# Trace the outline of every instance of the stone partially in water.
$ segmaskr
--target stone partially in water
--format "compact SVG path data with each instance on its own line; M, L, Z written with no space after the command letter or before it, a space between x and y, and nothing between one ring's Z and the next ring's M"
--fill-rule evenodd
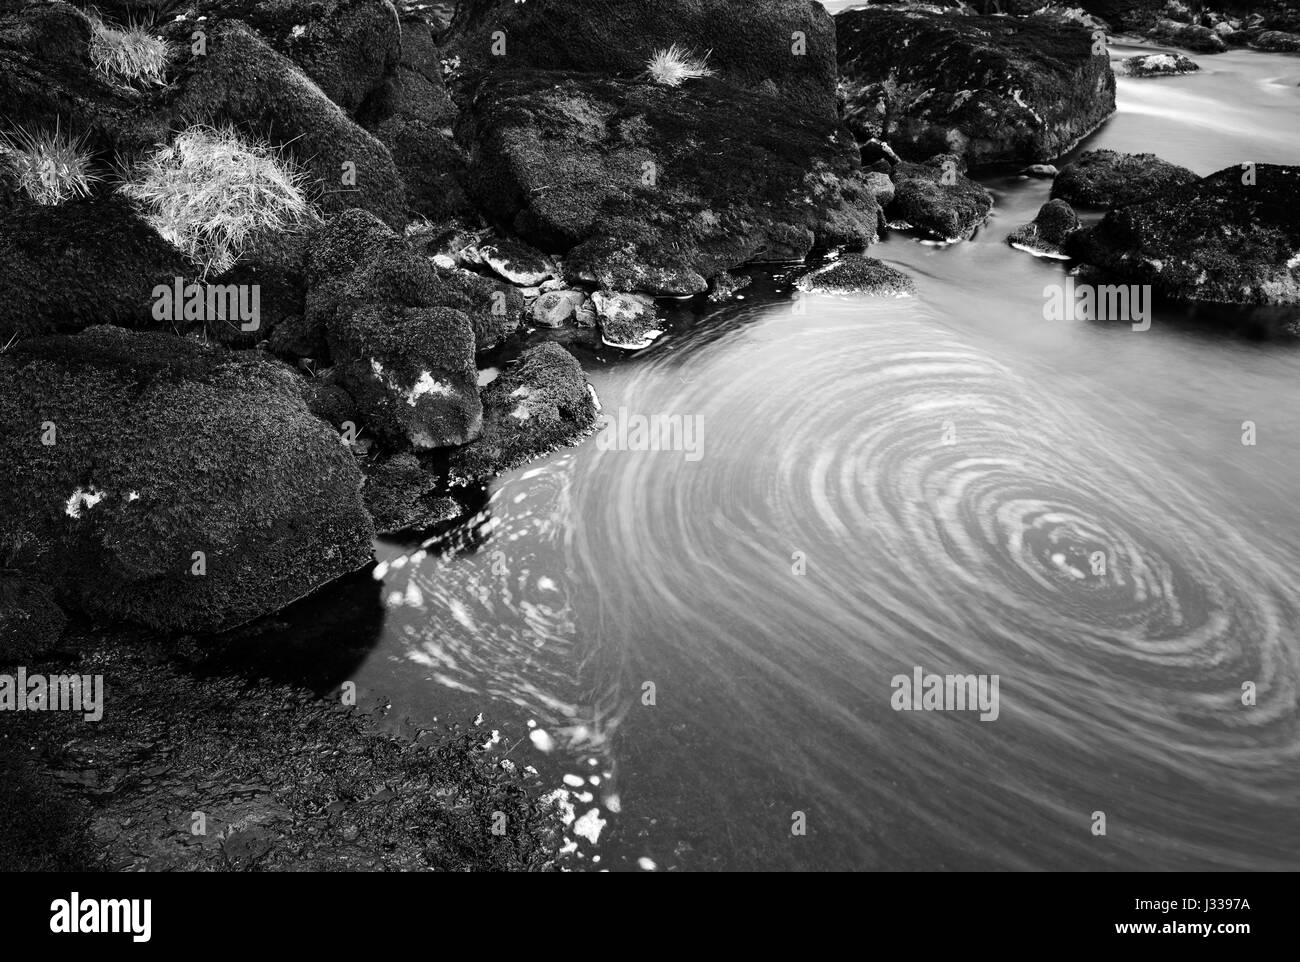
M1041 256L1064 258L1063 245L1067 237L1081 225L1073 209L1064 200L1051 200L1041 207L1034 221L1012 232L1006 240L1010 245Z
M600 407L594 393L575 357L553 342L544 342L524 352L516 364L486 386L482 393L485 414L482 435L473 442L450 453L449 476L455 484L479 483L561 446L574 443L592 430Z
M602 340L607 346L638 350L648 347L659 334L653 299L643 295L634 295L606 292L596 292L592 298L602 336Z
M969 239L985 221L993 208L993 198L989 191L964 175L965 165L958 156L947 154L934 156L922 164L902 162L894 169L895 194L886 212L891 222L902 221L935 237L948 241Z
M1165 161L1153 154L1129 154L1104 149L1085 152L1063 169L1052 185L1051 196L1076 204L1099 207L1118 207L1152 197L1167 191L1185 187L1197 181L1197 175L1191 170Z
M836 16L841 84L845 114L859 139L886 139L903 158L917 160L939 153L959 153L972 165L999 162L1044 162L1064 154L1115 111L1115 79L1104 50L1096 53L1091 29L1081 24L1055 19L955 15L931 10L872 7L844 11Z
M1066 244L1068 253L1097 266L1108 278L1152 286L1156 293L1178 300L1239 304L1300 304L1300 167L1260 164L1245 170L1239 166L1228 167L1196 182L1139 203L1111 210L1100 223L1072 234Z
M883 296L910 296L916 293L915 284L908 275L874 258L849 253L831 263L804 275L795 284L800 291L819 293L847 293Z
M1122 62L1125 70L1130 76L1139 77L1171 76L1194 72L1200 69L1199 65L1186 56L1175 53L1164 53L1127 58Z

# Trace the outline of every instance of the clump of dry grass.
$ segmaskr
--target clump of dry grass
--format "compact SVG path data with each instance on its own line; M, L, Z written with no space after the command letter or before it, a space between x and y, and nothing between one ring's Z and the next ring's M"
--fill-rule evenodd
M172 143L127 166L120 189L158 233L203 268L204 274L224 272L234 265L242 252L258 237L297 230L313 213L305 192L304 177L276 147L242 138L231 126L217 129L197 125L179 133Z
M91 25L90 59L96 69L110 80L159 85L165 83L164 77L170 52L170 45L163 38L153 35L141 24L133 23L125 27L119 27L108 24L97 15L90 14Z
M689 80L712 76L714 72L706 65L708 54L698 60L692 52L674 44L667 48L655 51L647 62L646 74L656 83L667 86L676 87Z
M20 127L9 133L0 133L0 161L12 171L19 188L38 204L57 205L74 198L89 196L94 183L103 179L93 171L93 156L85 147L83 138L64 133L57 122L55 131L41 130L30 132Z

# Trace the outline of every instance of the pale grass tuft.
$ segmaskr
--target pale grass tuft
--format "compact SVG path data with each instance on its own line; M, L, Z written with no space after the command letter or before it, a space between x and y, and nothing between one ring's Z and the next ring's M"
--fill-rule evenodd
M244 139L231 127L216 129L196 125L178 134L170 146L162 146L127 169L120 189L158 233L203 268L204 275L224 272L234 265L242 252L260 237L297 230L314 215L304 190L304 177L279 150L267 144Z
M92 184L103 179L92 171L93 157L84 145L83 140L64 133L57 123L54 133L38 130L33 133L18 127L11 133L0 133L0 161L13 172L19 188L38 204L54 206L74 198L90 196Z
M153 35L141 24L133 23L125 27L111 26L94 13L89 16L91 24L90 58L96 70L109 79L135 83L160 85L165 83L164 76L171 47L163 38Z
M676 88L688 80L713 76L713 72L706 64L709 54L698 60L692 52L673 43L670 47L654 52L648 61L646 73L655 83Z

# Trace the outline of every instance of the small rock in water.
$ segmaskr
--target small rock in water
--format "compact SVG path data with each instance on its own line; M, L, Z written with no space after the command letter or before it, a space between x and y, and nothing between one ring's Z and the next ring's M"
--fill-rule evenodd
M576 312L586 300L586 296L583 292L574 290L560 290L543 293L532 305L531 314L535 323L548 328L558 328Z
M1058 170L1054 165L1048 164L1034 164L1025 168L1022 172L1024 175L1037 178L1048 179L1053 178L1058 175Z
M799 278L795 285L800 291L869 294L880 296L910 296L915 294L915 284L908 275L876 259L857 254L848 254L825 266L812 271Z
M1065 258L1062 248L1067 236L1081 226L1073 209L1063 200L1058 199L1050 201L1041 207L1034 221L1015 230L1007 237L1007 242L1012 246L1036 255L1061 259Z
M1138 77L1173 76L1199 71L1199 65L1184 55L1173 53L1165 53L1127 58L1121 63L1129 76Z
M602 342L608 346L638 351L648 346L662 332L657 328L653 299L645 295L604 292L596 292L592 297L602 334Z

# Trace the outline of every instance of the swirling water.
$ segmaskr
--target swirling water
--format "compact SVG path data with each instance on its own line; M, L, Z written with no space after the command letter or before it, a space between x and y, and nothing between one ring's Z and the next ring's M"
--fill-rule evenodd
M475 519L435 539L380 544L387 613L382 640L356 677L422 723L484 711L513 759L567 789L579 815L595 810L571 859L574 866L675 869L1154 868L1300 868L1300 506L1300 347L1214 331L1241 314L1160 308L1149 332L1114 323L1043 320L1043 285L1061 281L1063 266L1009 249L1004 238L1046 200L1049 183L1002 175L985 181L998 197L995 217L973 242L937 248L897 234L872 251L917 278L917 298L791 297L786 278L760 279L744 300L679 322L643 355L581 354L607 411L700 418L699 459L684 451L605 450L594 440L502 478ZM1085 145L1152 151L1204 174L1239 161L1300 162L1300 57L1237 52L1202 60L1201 76L1120 83L1120 113ZM891 678L925 672L999 675L1000 713L893 711ZM1095 812L1105 812L1106 836L1092 834Z

